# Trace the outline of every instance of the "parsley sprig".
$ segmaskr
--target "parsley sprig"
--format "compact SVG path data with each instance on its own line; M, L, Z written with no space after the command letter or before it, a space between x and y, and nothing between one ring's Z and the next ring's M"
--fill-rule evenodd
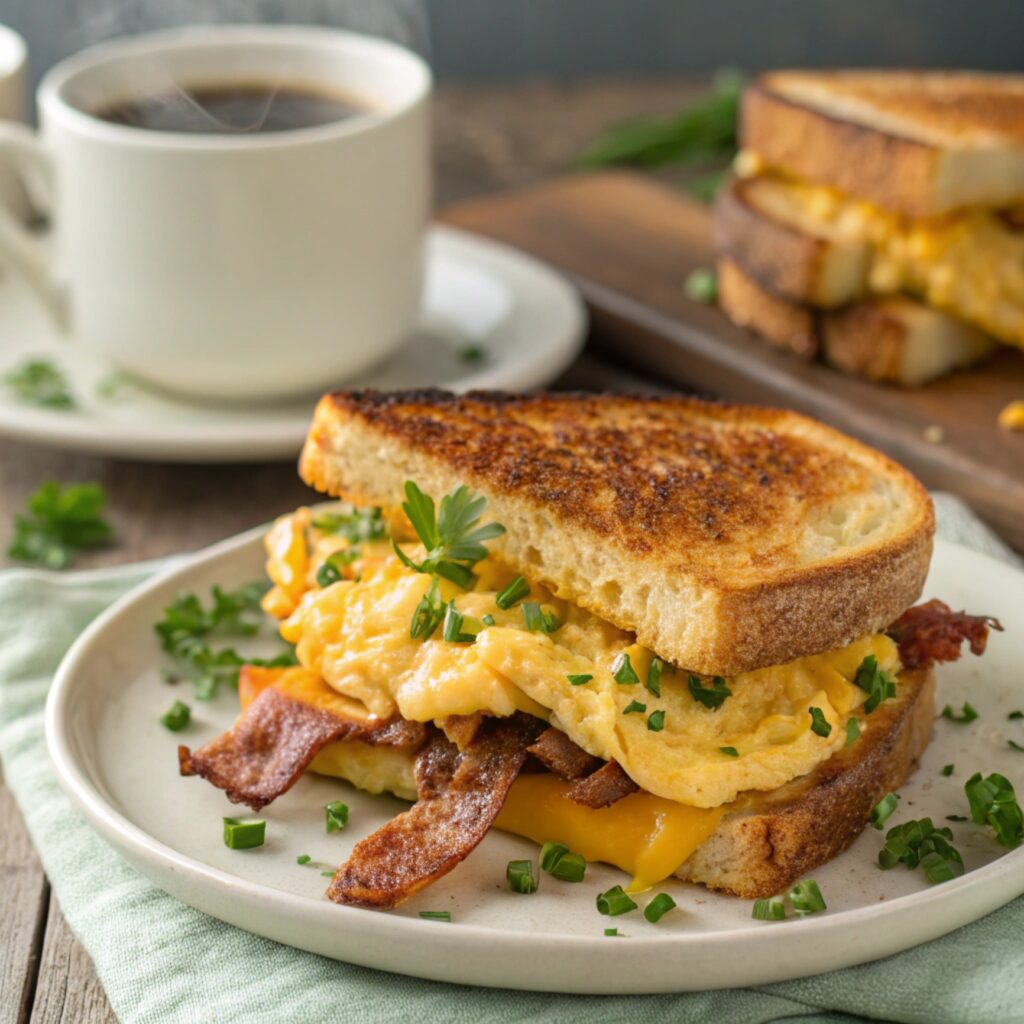
M232 647L214 650L207 641L214 635L244 637L258 634L262 619L260 600L267 587L262 582L251 582L229 592L216 585L212 588L212 605L206 609L195 593L181 594L164 609L164 618L154 626L162 647L175 662L175 675L192 680L197 700L208 700L214 697L221 683L237 685L239 670L244 663L268 667L283 667L296 664L294 651L290 649L271 659L243 657Z
M113 539L113 527L101 517L108 500L105 491L99 483L83 483L63 487L55 480L44 482L29 498L26 513L15 516L14 534L7 551L9 557L53 569L61 569L71 564L77 551L104 546Z
M443 498L437 511L433 499L422 492L413 481L405 481L406 500L401 506L426 550L426 557L419 563L414 562L394 543L395 552L405 565L417 572L438 574L467 590L475 578L471 567L487 555L484 543L505 533L505 526L495 522L477 526L487 503L486 498L475 494L462 484Z
M70 390L64 373L49 359L39 358L25 361L5 374L2 381L11 393L24 403L44 408L65 411L76 408L77 404Z

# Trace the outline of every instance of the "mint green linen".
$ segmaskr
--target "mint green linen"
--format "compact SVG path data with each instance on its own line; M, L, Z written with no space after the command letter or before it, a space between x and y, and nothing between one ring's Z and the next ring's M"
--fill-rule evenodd
M78 634L105 606L158 569L152 564L107 572L63 575L17 570L0 574L0 754L7 783L21 809L65 916L93 959L114 1010L124 1023L338 1022L509 1024L516 1021L724 1022L750 1024L789 1019L835 1023L863 1018L937 1024L992 1024L1024 1020L1024 898L943 939L876 963L817 977L753 989L648 997L583 997L478 989L415 980L335 962L247 934L184 905L157 889L108 848L75 811L60 790L44 748L43 707L49 683L61 657ZM985 550L1013 558L958 502L939 496L940 533Z

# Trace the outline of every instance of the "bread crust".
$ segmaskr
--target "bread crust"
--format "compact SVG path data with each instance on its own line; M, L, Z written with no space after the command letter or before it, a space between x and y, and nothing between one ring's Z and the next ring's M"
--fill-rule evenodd
M929 667L903 672L898 678L897 697L882 704L870 716L860 716L864 731L860 737L810 773L770 793L745 795L728 811L711 837L699 847L676 873L679 878L747 899L768 897L784 891L798 879L846 849L864 829L871 809L883 795L900 787L915 768L930 739L934 716L934 669Z
M915 478L888 458L830 428L795 413L669 397L420 392L389 393L337 392L319 402L300 463L302 479L320 490L360 504L395 505L408 478L436 496L464 483L488 497L488 514L506 525L508 532L490 545L495 554L516 570L637 636L638 641L673 663L703 673L729 675L829 650L884 628L919 596L930 560L934 520L930 499Z

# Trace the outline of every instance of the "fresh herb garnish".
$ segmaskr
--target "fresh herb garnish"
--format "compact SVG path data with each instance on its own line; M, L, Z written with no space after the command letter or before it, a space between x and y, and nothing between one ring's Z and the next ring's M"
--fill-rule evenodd
M883 828L885 822L896 809L898 802L900 798L898 794L891 792L883 797L871 810L868 821L875 828L879 830Z
M684 289L688 297L695 301L709 304L715 302L717 295L717 278L715 272L706 268L698 267L691 271L685 280Z
M1024 841L1024 815L1016 799L1013 786L1003 775L993 773L984 778L977 772L965 784L965 792L969 802L972 820L977 824L989 824L995 831L996 842L1008 849L1015 849Z
M811 727L811 731L817 735L823 737L827 737L831 734L832 726L827 720L822 710L817 707L810 707L809 712L812 720Z
M349 565L357 559L360 553L356 546L337 551L330 555L318 569L316 575L316 582L321 588L325 588L343 579L342 568Z
M697 676L690 674L688 683L691 696L706 707L712 710L717 710L732 693L724 678L719 676L712 677L711 687L705 687Z
M954 722L965 724L972 722L978 718L978 713L969 703L964 702L960 713L955 713L951 705L946 704L941 713L941 717Z
M539 862L542 869L549 872L560 859L569 852L569 847L565 844L553 841L548 841L543 844L541 851Z
M325 829L327 834L342 830L347 826L349 814L349 809L347 805L340 801L334 801L324 805L325 817Z
M437 514L433 499L421 491L413 481L405 481L406 500L402 507L426 550L423 562L415 563L394 543L395 552L405 565L417 572L435 573L466 589L475 578L470 567L487 555L484 543L505 533L505 527L495 522L477 526L487 503L486 497L474 495L464 484L442 498Z
M641 713L646 712L647 709L647 705L633 699L623 710L622 714Z
M483 360L485 355L484 349L479 346L467 346L459 350L459 358L464 362L479 362Z
M543 870L564 881L573 882L580 882L584 879L586 867L585 859L580 854L569 851L569 847L562 843L549 841L543 845L540 857L540 865Z
M349 512L324 512L313 519L313 526L323 532L338 535L348 540L350 544L381 539L387 536L387 527L380 507L371 507L366 509L357 508Z
M297 865L304 865L308 864L312 860L311 856L307 854L297 856L296 861Z
M845 746L849 746L859 738L861 732L859 720L852 716L847 722L846 727L846 741Z
M1011 739L1008 742L1008 746L1013 749L1019 752L1024 752L1024 746Z
M493 616L489 612L482 617L481 621L484 626L492 627L496 625L496 621Z
M443 625L443 637L445 641L455 643L473 643L476 638L476 633L463 630L465 617L457 611L453 598L448 603L445 610Z
M566 677L572 686L578 686L583 685L591 681L593 678L593 674L570 674Z
M659 732L664 729L665 719L665 710L657 710L649 714L647 721L647 730L654 732Z
M596 899L596 905L599 913L606 916L617 916L637 909L637 904L626 894L621 885L617 885L607 891L598 895Z
M559 624L553 613L545 609L537 602L525 602L520 606L525 626L528 631L549 634L553 632L558 628Z
M426 640L434 633L445 617L447 607L441 598L439 587L439 579L435 576L414 611L410 628L410 638L415 639L421 638Z
M230 848L238 850L258 848L264 844L266 822L262 820L255 820L243 821L237 818L229 817L223 817L223 836L225 845Z
M524 577L518 576L496 595L495 602L500 609L505 610L509 609L518 601L529 595L530 587Z
M947 815L945 820L953 822L966 822L970 820L967 816L963 815L955 814L950 814L952 815Z
M785 904L781 898L773 898L769 899L759 899L754 902L752 910L752 918L758 920L784 920L786 916Z
M14 396L24 403L55 410L70 410L76 408L77 404L70 390L64 374L52 361L44 358L29 359L6 373L3 378L4 383Z
M336 872L333 870L328 869L326 870L321 870L320 874L323 877L333 878Z
M190 721L190 708L180 700L176 700L167 711L160 717L160 721L169 731L178 732L184 730L188 725Z
M669 894L663 892L656 895L645 907L643 913L646 920L651 923L656 923L669 911L675 908L677 905L674 900Z
M862 708L866 714L872 713L882 701L896 697L896 685L893 679L883 670L878 667L875 655L867 655L858 668L853 681L861 689L869 694Z
M508 863L506 873L507 883L512 892L523 894L531 894L537 891L539 884L539 879L535 876L532 861L528 860L513 860Z
M621 652L614 661L611 667L612 675L616 682L622 685L634 685L639 683L639 678L631 662L630 655L626 652Z
M818 912L828 909L819 887L815 881L809 879L797 883L787 892L787 897L795 912L800 915L804 915Z
M941 773L943 776L948 777L952 775L955 769L955 765L951 763L946 765L941 769Z
M1016 710L1011 712L1007 716L1008 720L1017 720L1024 719L1024 711Z
M645 686L647 690L656 696L661 696L661 679L664 667L664 663L659 657L654 657L651 661L648 670Z
M734 758L740 757L737 748L730 746L722 746L718 748L722 754Z
M930 884L937 884L962 875L964 871L963 861L959 851L952 845L953 833L947 826L936 830L931 819L927 817L892 827L886 835L885 845L879 853L879 865L887 871L901 862L911 869L920 865Z
M428 920L434 920L448 922L452 922L452 916L450 911L419 911L419 917Z
M72 563L76 551L101 547L110 542L113 536L113 528L101 517L108 500L105 491L99 483L74 484L63 487L53 479L42 484L28 499L26 513L16 515L13 537L7 551L9 557L53 569L62 569Z
M604 936L609 937L618 937L618 929L613 927L614 928L604 928Z

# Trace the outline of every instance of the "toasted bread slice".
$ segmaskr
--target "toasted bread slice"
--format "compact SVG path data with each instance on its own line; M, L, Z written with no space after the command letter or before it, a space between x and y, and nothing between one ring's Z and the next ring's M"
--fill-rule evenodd
M915 387L981 361L998 346L984 333L940 311L905 296L876 297L857 302L841 309L820 312L788 301L766 290L733 259L721 258L717 263L719 304L727 316L738 325L754 331L775 346L787 348L808 359L818 350L828 362L842 372L883 383Z
M882 703L871 715L861 718L862 736L820 765L815 771L769 793L744 795L724 816L713 834L688 858L675 876L748 899L767 897L781 892L806 873L840 853L862 832L872 807L886 793L898 789L911 773L929 741L934 717L934 669L930 667L900 673L896 698Z
M871 253L868 243L843 238L832 225L816 219L804 204L798 203L789 185L777 178L756 176L743 179L732 179L717 194L714 210L714 242L716 252L739 262L748 275L779 296L797 303L827 308L843 305L866 293Z
M820 423L787 411L712 404L689 398L481 393L356 391L327 395L318 405L300 462L300 473L311 486L358 504L396 505L409 478L437 497L464 483L489 499L488 514L508 529L490 548L514 569L637 636L639 642L673 663L699 672L728 675L836 648L885 627L918 597L929 565L934 525L931 501L917 480L885 456Z
M938 215L972 205L1001 206L1024 200L1024 76L963 72L862 70L858 71L779 71L761 75L745 90L741 110L741 144L770 166L809 181L835 188L912 217Z

